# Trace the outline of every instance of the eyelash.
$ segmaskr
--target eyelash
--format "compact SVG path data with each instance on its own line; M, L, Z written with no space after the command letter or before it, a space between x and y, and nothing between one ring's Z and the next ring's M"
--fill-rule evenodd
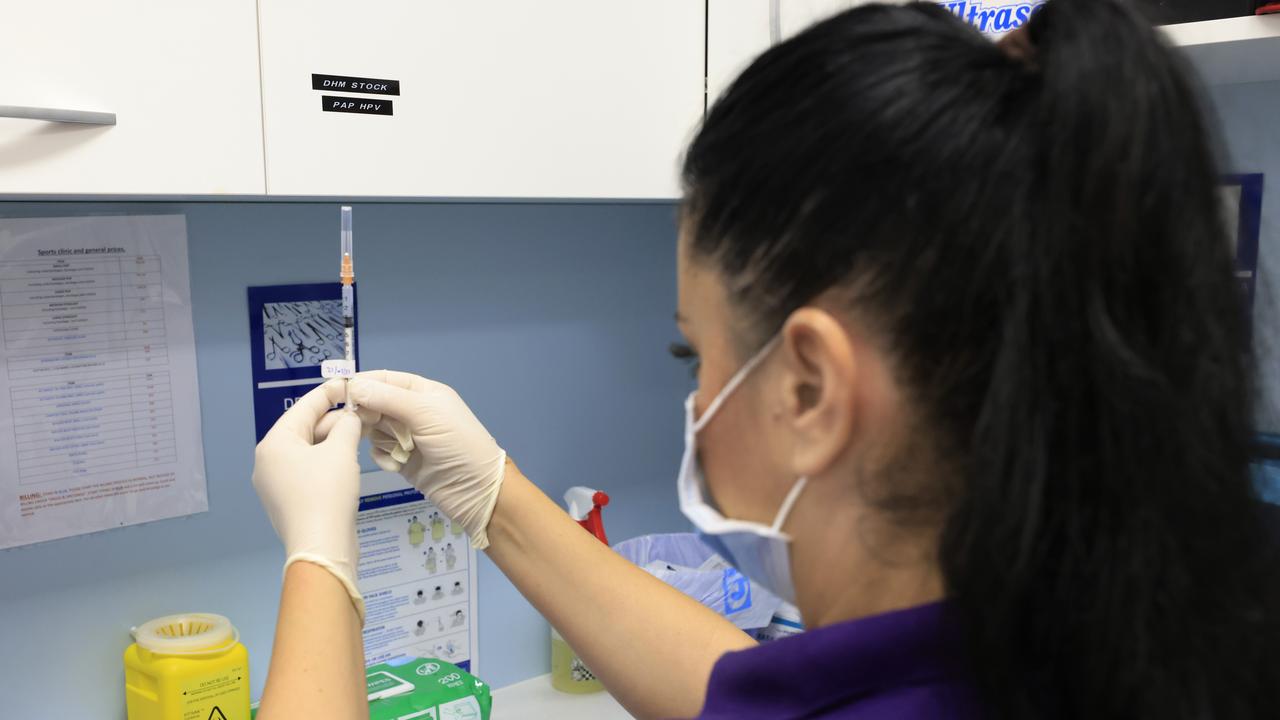
M669 353L675 358L684 362L690 366L691 375L696 379L700 365L700 359L698 354L694 348L684 343L674 342L669 345Z

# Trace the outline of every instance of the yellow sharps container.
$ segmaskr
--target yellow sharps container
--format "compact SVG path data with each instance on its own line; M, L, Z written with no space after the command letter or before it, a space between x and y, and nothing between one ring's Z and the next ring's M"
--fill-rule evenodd
M136 642L127 648L124 655L127 712L129 720L250 720L250 701L248 652L239 641L238 633L227 617L211 614L193 613L156 618L132 630Z

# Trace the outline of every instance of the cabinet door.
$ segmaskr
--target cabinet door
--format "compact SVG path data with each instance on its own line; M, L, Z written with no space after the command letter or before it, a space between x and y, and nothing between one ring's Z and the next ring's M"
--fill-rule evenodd
M779 10L771 11L771 0L708 0L706 66L708 107L714 103L737 76L760 54L771 46L774 34L778 32Z
M789 38L812 24L853 6L867 3L873 0L708 0L707 65L707 93L709 103L713 103L736 77L758 56L774 43Z
M273 0L260 6L268 192L274 194L478 197L669 198L678 196L677 162L703 108L704 3L685 0L467 0ZM399 94L377 94L333 79L328 90L313 74L397 81Z
M114 126L29 119L0 118L0 193L141 193L186 194L263 193L264 187L255 0L222 0L211 2L65 0L11 1L4 4L4 20L0 24L0 113L66 117L66 113L45 111L95 111L116 114Z
M780 23L781 37L785 39L802 31L811 25L856 5L866 4L875 0L780 0Z

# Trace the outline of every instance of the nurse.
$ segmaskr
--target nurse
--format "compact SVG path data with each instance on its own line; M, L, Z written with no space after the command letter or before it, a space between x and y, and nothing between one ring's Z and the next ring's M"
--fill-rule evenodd
M360 651L361 602L354 583L358 437L370 433L379 466L400 472L470 537L559 630L616 698L638 717L769 718L1258 718L1279 707L1276 567L1264 558L1264 528L1249 474L1252 380L1245 322L1218 211L1217 170L1192 84L1172 51L1121 0L1049 0L1022 30L997 46L936 4L859 7L809 29L758 58L714 105L686 155L678 257L678 357L692 362L699 388L686 401L686 447L677 485L679 506L708 541L753 580L799 605L808 632L760 647L722 618L628 563L583 531L527 478L452 388L416 375L385 371L363 374L349 385L361 413L327 413L344 389L329 383L300 400L258 446L254 481L289 556L262 719L361 717L365 706ZM389 455L396 429L409 431L416 447L403 465Z

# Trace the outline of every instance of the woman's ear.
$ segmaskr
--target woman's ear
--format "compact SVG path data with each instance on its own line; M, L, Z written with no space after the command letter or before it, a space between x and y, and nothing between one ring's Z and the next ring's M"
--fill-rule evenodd
M782 328L782 352L785 365L785 414L794 438L792 465L792 475L812 477L823 473L843 455L853 441L856 426L858 364L855 344L849 332L831 313L817 307L804 307L792 313Z

